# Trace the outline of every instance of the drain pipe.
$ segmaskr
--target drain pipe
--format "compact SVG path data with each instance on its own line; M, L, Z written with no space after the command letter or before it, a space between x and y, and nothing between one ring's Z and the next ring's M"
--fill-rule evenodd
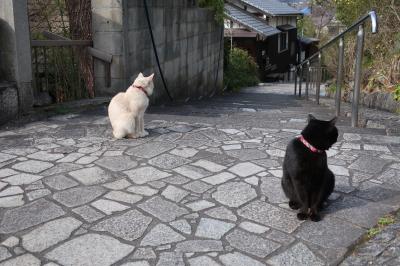
M224 27L222 27L222 32L220 36L220 46L218 58L217 69L215 78L214 89L212 93L211 93L209 97L213 97L214 96L217 89L217 86L219 74L220 65L221 57L221 52L224 48L223 38L224 36Z
M146 16L149 30L152 42L152 43L154 54L156 58L157 63L160 74L164 87L165 90L170 100L173 101L173 100L172 96L171 96L166 83L160 63L154 39L154 37L151 24L149 13L147 2L146 0L143 0L145 11Z

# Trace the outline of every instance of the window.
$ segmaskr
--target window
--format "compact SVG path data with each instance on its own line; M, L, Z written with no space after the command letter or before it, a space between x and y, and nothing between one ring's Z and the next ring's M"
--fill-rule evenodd
M280 53L285 51L288 50L288 32L281 32L278 37L278 52Z

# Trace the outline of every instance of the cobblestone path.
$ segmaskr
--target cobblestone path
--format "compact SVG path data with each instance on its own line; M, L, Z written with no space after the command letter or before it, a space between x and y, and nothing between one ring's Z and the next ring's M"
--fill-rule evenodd
M329 265L341 263L348 252L381 216L400 208L400 137L386 135L386 129L352 129L348 118L341 117L339 123L340 137L338 143L328 152L330 169L336 174L336 187L321 222L298 221L294 212L287 207L287 200L280 189L281 166L287 142L298 134L305 124L307 114L312 113L320 119L330 119L333 115L333 110L283 94L269 93L271 89L267 87L263 91L235 94L181 105L151 108L145 119L150 136L142 139L116 141L112 139L110 126L104 108L93 111L61 116L0 132L0 265L158 265L162 266L175 265L211 266L216 265L248 266L267 265Z

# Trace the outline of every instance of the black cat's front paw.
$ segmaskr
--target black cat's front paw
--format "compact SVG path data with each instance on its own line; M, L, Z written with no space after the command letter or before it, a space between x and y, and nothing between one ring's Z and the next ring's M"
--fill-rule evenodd
M289 201L289 207L294 210L296 210L300 208L301 207L300 204L294 201Z
M301 220L307 220L308 218L308 214L304 213L298 213L297 216L298 219Z
M318 222L321 221L321 216L318 214L311 214L310 216L310 220L314 222Z

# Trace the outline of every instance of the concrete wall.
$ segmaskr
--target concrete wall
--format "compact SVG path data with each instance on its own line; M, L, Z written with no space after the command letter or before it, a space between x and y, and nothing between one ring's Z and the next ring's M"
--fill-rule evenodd
M221 39L223 27L215 22L212 12L206 9L201 9L195 6L193 0L176 0L172 1L156 0L147 0L157 49L164 74L169 89L174 99L197 98L210 95L214 90L217 70L219 73L217 83L217 89L222 90L223 70L223 39ZM96 95L113 95L117 92L126 90L140 71L147 75L156 72L155 89L152 101L162 103L168 101L157 67L146 19L143 1L115 0L111 1L99 0L92 0L93 18L93 33L94 47L114 55L111 70L111 88L106 88L104 78L104 68L100 62L95 62L95 77ZM220 63L218 68L218 58Z
M32 79L31 62L31 54L29 28L27 8L27 0L1 0L0 3L0 81L14 82L17 86L19 101L19 111L27 111L32 107L33 101L31 83ZM18 106L13 107L18 109Z
M14 83L12 83L0 82L0 125L6 122L14 117L18 114L18 98L17 89Z

